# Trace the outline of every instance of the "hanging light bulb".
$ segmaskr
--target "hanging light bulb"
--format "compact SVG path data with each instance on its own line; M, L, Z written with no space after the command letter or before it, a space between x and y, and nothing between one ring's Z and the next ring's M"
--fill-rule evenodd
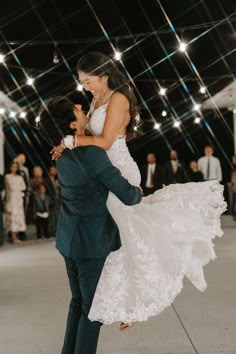
M5 61L5 55L1 54L0 55L0 63L4 63Z
M195 125L196 124L199 124L201 122L201 118L200 117L196 117L194 120Z
M54 64L58 64L60 60L59 59L58 54L56 50L56 48L53 54L53 62Z
M196 103L195 103L193 107L193 111L199 111L201 106L200 104Z
M83 85L82 84L78 84L77 87L77 91L83 91Z
M27 85L32 86L33 86L34 80L33 78L29 77L28 76L26 83Z
M199 91L201 94L205 94L206 92L206 87L205 86L201 86L199 90Z
M6 110L4 108L0 108L0 114L4 114Z
M175 121L173 125L176 129L177 128L181 125L181 122L177 121Z
M9 116L12 118L15 118L17 113L13 111L11 111Z
M121 52L117 51L115 51L114 58L114 59L119 61L120 59L121 61L122 53Z
M187 46L188 45L184 42L182 40L179 44L179 51L184 52L186 52Z
M167 89L162 87L161 87L159 91L159 93L161 96L165 96Z
M161 114L163 116L161 117L166 117L167 115L167 111L163 110Z
M20 114L20 118L25 118L26 116L26 112L21 112Z
M155 123L154 128L154 129L159 130L161 126L161 124L159 123Z
M137 125L136 127L135 125L133 129L135 130L133 131L135 131L139 130L138 129Z
M35 123L38 124L40 121L40 116L37 116L35 119Z

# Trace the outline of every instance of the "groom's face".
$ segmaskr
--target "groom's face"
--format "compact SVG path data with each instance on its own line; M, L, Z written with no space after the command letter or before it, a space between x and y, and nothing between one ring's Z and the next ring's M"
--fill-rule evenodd
M82 105L76 104L75 106L74 104L74 109L75 121L71 124L73 125L73 129L75 129L79 131L82 129L83 130L87 124L89 120L89 118L87 117L82 109Z

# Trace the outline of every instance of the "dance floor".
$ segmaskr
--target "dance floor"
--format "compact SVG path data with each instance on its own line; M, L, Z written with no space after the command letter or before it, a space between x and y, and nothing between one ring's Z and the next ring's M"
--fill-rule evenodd
M200 293L186 279L184 288L171 307L165 310L162 314L143 323L137 323L131 328L124 332L118 332L118 323L102 327L99 343L98 354L230 354L236 354L236 224L229 215L225 215L222 219L225 234L223 238L216 240L216 247L217 259L205 268L205 274L208 285L207 291ZM70 296L63 260L55 248L55 240L35 240L32 235L30 240L20 245L5 244L0 250L0 354L59 354L61 349L67 312Z

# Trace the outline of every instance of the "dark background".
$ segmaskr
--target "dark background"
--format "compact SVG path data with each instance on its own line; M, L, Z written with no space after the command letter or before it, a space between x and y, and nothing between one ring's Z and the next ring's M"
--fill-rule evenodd
M112 57L116 48L123 52L122 61L118 64L132 82L139 102L140 113L143 124L136 138L129 142L129 148L134 158L139 164L144 163L147 152L155 152L160 163L167 160L170 148L176 149L181 159L187 162L202 155L205 144L210 143L215 146L215 153L221 160L225 180L229 179L230 159L233 152L232 112L226 110L222 111L224 119L216 112L201 112L202 121L199 125L192 123L196 114L192 112L193 102L202 102L234 80L236 69L236 7L235 0L217 0L195 1L187 0L163 1L151 0L141 1L135 0L117 1L111 0L71 1L52 0L30 1L12 1L6 2L1 8L0 21L0 51L6 55L6 65L0 65L0 89L27 112L27 119L4 117L5 149L5 159L7 163L19 152L27 153L27 166L41 165L46 169L51 163L48 145L31 126L31 122L35 119L40 105L47 98L56 95L68 95L76 103L82 103L87 110L91 97L85 93L76 91L77 82L76 63L82 55L91 50L101 51ZM187 50L188 56L178 51L178 38L191 42ZM34 88L25 84L27 74L36 78ZM208 93L203 95L198 92L202 81L208 87ZM163 98L158 93L161 85L167 88L167 95ZM60 60L58 64L52 63L55 46ZM173 127L173 120L181 120L181 130ZM160 131L153 129L155 121L162 124ZM168 113L168 117L162 117L161 113L164 108Z

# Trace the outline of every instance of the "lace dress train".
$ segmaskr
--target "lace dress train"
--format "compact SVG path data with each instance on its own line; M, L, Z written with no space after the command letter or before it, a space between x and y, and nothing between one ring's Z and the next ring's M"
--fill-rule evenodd
M198 290L203 291L206 287L203 271L203 267L211 260L215 259L214 245L212 240L223 235L220 223L220 217L226 208L226 204L223 198L223 187L216 181L176 184L168 186L143 199L139 205L133 206L126 206L114 195L110 192L107 204L109 211L119 227L122 247L108 256L100 278L89 314L90 321L96 320L108 324L116 321L129 322L146 320L151 316L157 315L172 303L183 287L183 280L186 275ZM141 181L139 171L129 152L124 139L117 139L111 149L107 152L111 161L132 184L139 185ZM90 128L94 134L101 134L105 118L106 105L95 110L90 121Z

